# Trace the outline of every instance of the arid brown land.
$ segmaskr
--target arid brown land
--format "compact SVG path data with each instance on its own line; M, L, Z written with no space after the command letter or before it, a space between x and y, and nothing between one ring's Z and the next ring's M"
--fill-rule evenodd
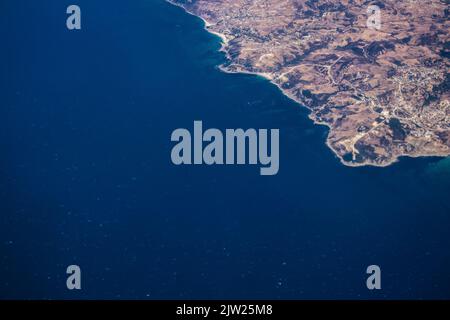
M377 1L327 0L170 0L206 21L208 30L222 36L228 62L221 68L228 72L239 72L260 74L271 80L287 95L311 110L310 116L316 123L325 124L330 128L327 143L344 164L353 166L368 165L385 166L397 160L399 156L446 156L450 154L449 35L449 0L395 0ZM368 8L373 5L379 8L380 25L366 23L374 12Z

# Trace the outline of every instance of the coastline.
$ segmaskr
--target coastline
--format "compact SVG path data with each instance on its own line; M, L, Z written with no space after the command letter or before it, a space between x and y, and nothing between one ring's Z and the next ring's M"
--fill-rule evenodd
M382 168L390 166L395 163L399 162L401 157L417 158L426 157L431 157L446 158L450 156L447 154L425 154L421 153L415 154L401 154L393 156L390 160L383 163L363 162L349 162L344 160L343 157L338 154L331 144L329 138L329 134L328 134L325 142L327 146L338 159L342 165L349 167L365 167L365 166ZM263 78L277 87L282 94L309 111L313 110L306 105L305 105L289 92L281 88L279 84L275 82L274 78L270 74L243 70L235 71L230 70L222 64L217 67L224 73L235 74L240 74L255 75ZM226 49L230 41L226 35L212 30L209 28L215 25L213 24L202 17L188 10L182 5L175 3L171 0L165 0L169 3L180 8L185 12L203 21L204 25L203 29L209 33L214 35L221 39L221 47L218 51L225 53L227 59L231 61L232 60L229 55L227 49ZM327 123L318 121L311 116L309 112L308 118L312 120L315 125L322 125L327 127L329 132L334 128Z

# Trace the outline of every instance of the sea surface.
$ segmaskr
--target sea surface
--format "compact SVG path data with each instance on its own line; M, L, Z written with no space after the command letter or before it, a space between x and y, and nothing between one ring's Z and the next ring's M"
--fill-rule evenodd
M439 158L406 158L387 168L352 168L343 166L325 143L327 128L312 123L305 108L290 100L268 81L256 76L223 73L216 67L224 61L219 38L206 32L201 20L162 0L106 1L76 0L82 11L82 31L68 31L65 26L67 1L10 1L0 2L0 203L0 298L74 299L87 298L157 299L232 298L336 299L359 298L369 299L450 298L450 160ZM280 128L280 170L277 176L260 176L258 166L174 166L170 159L172 131L177 128L192 128L194 120L201 120L206 128ZM82 269L82 290L66 290L66 267L74 263ZM366 267L379 264L382 272L382 290L369 291L366 287Z

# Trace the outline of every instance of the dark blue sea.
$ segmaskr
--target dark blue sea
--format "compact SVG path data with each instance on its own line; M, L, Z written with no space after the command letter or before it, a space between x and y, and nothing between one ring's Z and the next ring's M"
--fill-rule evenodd
M312 124L306 109L285 97L275 86L257 76L222 73L217 67L224 61L219 38L206 32L201 20L162 0L108 1L64 1L1 0L0 6L0 299L135 299L261 298L306 299L413 299L450 298L450 159L434 158L404 159L388 168L351 168L343 166L325 144L327 128ZM172 131L177 128L192 128L194 120L202 120L205 127L225 128L280 128L280 170L277 176L261 176L256 166L174 166L170 159ZM82 31L69 31L66 27L66 7L75 2L82 9ZM69 291L66 287L66 268L74 263L82 269L82 290ZM366 286L366 267L379 264L382 272L382 289L369 291Z

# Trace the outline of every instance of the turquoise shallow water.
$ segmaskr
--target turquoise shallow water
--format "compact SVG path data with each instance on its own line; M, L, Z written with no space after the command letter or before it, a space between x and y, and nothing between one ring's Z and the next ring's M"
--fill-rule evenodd
M350 168L342 165L325 144L326 128L312 124L305 109L282 95L277 88L258 76L222 74L217 68L223 61L218 38L206 33L200 20L161 0L128 2L109 1L107 6L97 1L79 1L83 12L83 31L68 34L60 17L66 6L58 1L48 1L44 4L25 1L2 3L0 33L7 48L0 53L0 142L2 146L0 190L0 298L405 298L450 298L450 237L448 231L450 220L448 159L425 158L405 159L387 168ZM194 120L202 120L206 127L225 128L280 128L280 172L276 177L261 177L257 167L174 167L170 161L170 134L175 128L192 127ZM65 290L65 266L78 263L83 271L84 290L75 293ZM365 288L366 267L372 264L381 265L383 290L371 293Z

